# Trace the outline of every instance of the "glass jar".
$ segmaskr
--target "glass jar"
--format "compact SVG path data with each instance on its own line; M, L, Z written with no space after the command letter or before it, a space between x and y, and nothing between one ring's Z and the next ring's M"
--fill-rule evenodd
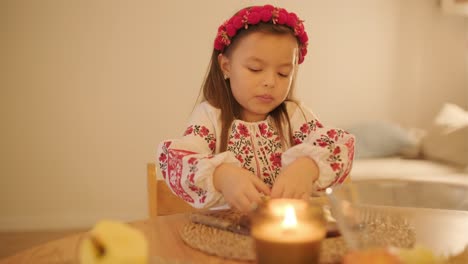
M254 241L257 263L261 264L266 263L318 263L321 244L326 235L326 222L322 208L304 200L294 199L272 199L267 201L255 209L251 215L251 233Z

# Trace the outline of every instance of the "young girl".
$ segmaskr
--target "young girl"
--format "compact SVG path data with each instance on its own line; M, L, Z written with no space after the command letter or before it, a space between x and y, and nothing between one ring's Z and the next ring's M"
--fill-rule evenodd
M302 63L307 52L308 37L303 24L297 15L282 8L267 5L243 8L220 26L215 41L209 69L203 85L203 100L194 110L182 138L164 141L159 145L157 157L163 178L174 193L196 208L205 208L227 204L245 213L260 202L263 195L268 195L272 198L291 198L308 199L313 193L343 182L351 170L354 151L354 137L345 131L324 126L307 107L293 99L293 91L298 65Z

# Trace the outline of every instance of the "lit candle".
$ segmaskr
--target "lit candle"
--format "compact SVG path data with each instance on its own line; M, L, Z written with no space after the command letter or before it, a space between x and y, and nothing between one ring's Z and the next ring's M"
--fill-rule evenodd
M318 263L321 242L324 238L326 234L325 219L321 208L312 206L307 202L302 200L284 199L272 199L256 210L252 217L252 235L254 239L257 259L257 263L261 264L266 263Z

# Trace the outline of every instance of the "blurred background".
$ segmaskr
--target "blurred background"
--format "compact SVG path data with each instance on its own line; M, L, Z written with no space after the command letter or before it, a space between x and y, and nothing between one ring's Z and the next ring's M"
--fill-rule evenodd
M299 71L296 96L305 102L324 123L345 128L369 120L387 120L406 127L427 128L443 105L448 102L468 110L468 16L456 9L446 8L439 0L397 0L259 1L205 0L200 1L98 0L67 1L55 0L5 0L0 2L0 227L0 231L87 228L104 217L128 221L147 218L146 163L155 161L157 144L164 139L179 137L185 129L185 124L196 101L208 64L217 27L243 6L271 3L295 12L303 19L309 35L309 52Z

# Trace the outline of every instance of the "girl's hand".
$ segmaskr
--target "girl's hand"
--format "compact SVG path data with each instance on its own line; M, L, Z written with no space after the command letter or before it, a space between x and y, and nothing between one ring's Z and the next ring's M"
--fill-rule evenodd
M213 182L215 189L222 193L227 203L231 206L244 213L246 213L253 209L257 204L261 202L261 196L260 192L266 195L270 195L270 189L265 183L249 171L231 164L222 164L216 168L213 175Z
M311 159L307 157L301 157L283 169L281 173L277 177L271 192L271 198L291 198L308 200L313 192L313 183L318 179L319 171L317 164Z

